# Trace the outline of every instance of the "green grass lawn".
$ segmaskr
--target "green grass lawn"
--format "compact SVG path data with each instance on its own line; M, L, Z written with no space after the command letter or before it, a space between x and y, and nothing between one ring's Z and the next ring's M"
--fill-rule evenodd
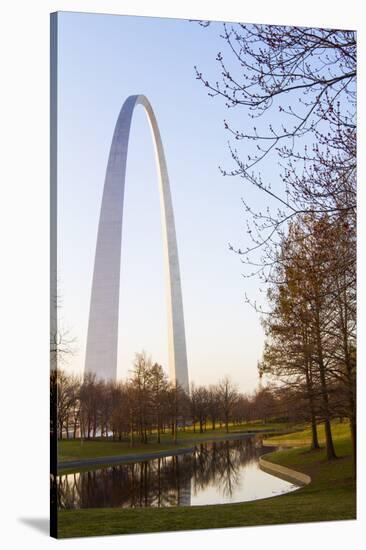
M336 451L340 458L327 463L324 450L312 451L301 447L267 454L266 459L308 474L313 478L311 483L295 492L280 496L246 503L179 508L153 508L125 509L117 508L65 510L59 512L59 538L69 537L169 531L232 527L315 521L355 519L356 515L356 493L352 475L351 442L344 425L335 424L333 429ZM292 435L294 441L307 444L307 430Z
M282 435L276 435L265 440L268 444L279 445L303 446L311 444L311 428L307 426L304 430ZM348 422L344 422L332 421L332 436L339 442L342 440L348 440L351 436L350 427ZM321 444L325 443L325 435L324 424L320 424L317 429L319 442Z

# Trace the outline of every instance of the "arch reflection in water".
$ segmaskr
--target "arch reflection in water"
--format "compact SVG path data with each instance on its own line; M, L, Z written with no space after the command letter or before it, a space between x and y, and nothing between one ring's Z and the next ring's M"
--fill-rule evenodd
M213 504L248 501L272 496L295 490L299 487L264 472L259 467L258 459L265 451L260 442L251 437L241 440L217 442L197 446L193 452L134 463L115 466L87 472L63 475L58 477L58 505L60 509L82 508L125 507L163 507Z

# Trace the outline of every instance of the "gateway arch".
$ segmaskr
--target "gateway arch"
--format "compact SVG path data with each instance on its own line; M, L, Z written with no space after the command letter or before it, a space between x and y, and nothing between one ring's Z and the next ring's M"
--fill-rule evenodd
M92 285L85 363L85 373L95 373L98 377L115 380L117 371L118 324L123 206L129 137L132 118L135 107L140 104L145 110L150 126L155 149L158 170L165 271L168 318L168 355L170 380L180 384L187 392L189 387L184 318L180 274L173 208L166 162L162 143L156 119L152 108L147 98L143 95L134 95L127 98L121 109L116 124L111 145L106 173L98 229Z

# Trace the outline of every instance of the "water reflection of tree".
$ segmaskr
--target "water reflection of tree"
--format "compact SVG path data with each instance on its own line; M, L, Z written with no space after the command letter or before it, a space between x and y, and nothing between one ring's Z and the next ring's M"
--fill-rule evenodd
M84 473L65 475L58 477L58 508L115 507L161 507L190 505L192 487L193 494L210 486L216 487L222 495L231 497L234 490L239 487L240 474L243 466L256 460L261 451L254 439L248 438L240 440L217 442L210 444L201 444L195 448L195 452L137 463L117 466Z
M223 494L231 497L233 492L233 488L238 485L239 477L239 468L241 464L240 457L236 449L234 451L230 448L227 441L223 448L222 457L222 467L220 471L220 485L222 489Z
M203 489L210 485L216 487L223 495L231 497L234 490L238 488L242 466L256 460L257 454L252 438L239 441L226 441L218 443L214 442L209 453L199 453L200 459L200 469L195 471L200 475L193 476L194 490ZM206 460L205 464L202 463L203 456Z

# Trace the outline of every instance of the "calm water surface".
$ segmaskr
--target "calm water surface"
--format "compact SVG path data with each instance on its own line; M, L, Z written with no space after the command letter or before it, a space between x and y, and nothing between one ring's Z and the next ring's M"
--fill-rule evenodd
M179 455L121 465L85 472L58 476L58 506L62 509L116 507L157 507L188 506L233 503L265 498L297 490L298 486L266 473L259 468L259 457L268 451L259 440L252 438L199 444L194 451Z

